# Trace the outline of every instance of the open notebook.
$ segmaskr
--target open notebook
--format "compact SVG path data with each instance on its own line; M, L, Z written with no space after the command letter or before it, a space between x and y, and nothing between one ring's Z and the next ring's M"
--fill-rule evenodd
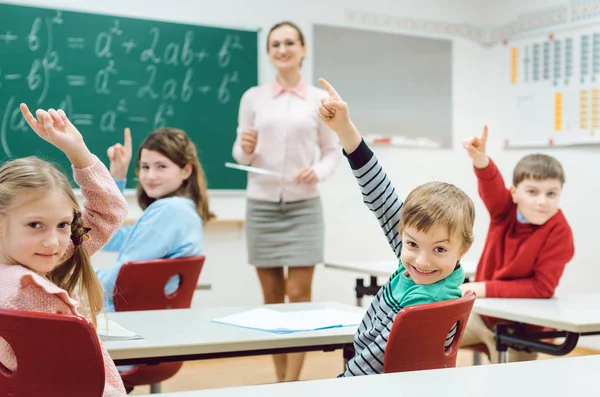
M213 319L213 322L275 333L286 333L312 331L324 329L359 325L365 313L359 312L330 309L322 309L299 311L285 312L263 308L257 308L224 317Z
M121 326L115 322L106 318L105 314L100 314L97 319L97 332L101 340L104 341L127 340L144 339L143 337Z

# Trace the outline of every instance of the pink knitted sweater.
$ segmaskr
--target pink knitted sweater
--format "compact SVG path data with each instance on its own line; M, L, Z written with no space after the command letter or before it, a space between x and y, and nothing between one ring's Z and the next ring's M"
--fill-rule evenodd
M110 174L102 162L96 160L95 165L82 169L73 168L75 180L81 188L85 200L83 215L83 224L87 227L91 228L90 237L84 244L91 255L105 245L122 224L127 214L127 204L123 196L115 184ZM23 266L0 264L0 307L10 309L82 316L79 309L79 302L71 297L63 290L45 278ZM103 397L117 397L126 396L123 384L116 368L106 350L102 346L106 380ZM0 362L11 371L18 369L13 352L4 339L0 338ZM72 255L74 247L71 243L63 259L67 258Z

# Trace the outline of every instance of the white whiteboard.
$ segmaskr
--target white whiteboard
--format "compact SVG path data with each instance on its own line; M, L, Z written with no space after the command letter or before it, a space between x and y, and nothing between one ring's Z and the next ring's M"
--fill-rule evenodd
M350 104L353 120L368 142L376 142L381 137L389 137L391 145L439 148L451 148L452 141L452 41L448 39L425 38L399 34L317 24L313 26L314 44L314 78L324 77L330 81L346 102Z
M513 113L516 117L514 130L505 132L505 147L539 147L600 144L600 27L590 27L517 41L508 47L506 55L510 70L510 82L513 93Z

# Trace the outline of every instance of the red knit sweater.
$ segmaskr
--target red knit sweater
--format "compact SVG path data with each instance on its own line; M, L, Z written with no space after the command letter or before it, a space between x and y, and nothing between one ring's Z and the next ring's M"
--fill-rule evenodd
M535 225L522 223L517 220L517 206L513 203L512 198L497 167L490 158L490 165L483 169L475 168L479 193L491 217L490 224L484 248L476 272L475 281L486 282L486 297L517 298L552 298L565 266L574 256L574 245L572 231L561 210L543 225ZM496 319L486 318L488 325L496 323Z

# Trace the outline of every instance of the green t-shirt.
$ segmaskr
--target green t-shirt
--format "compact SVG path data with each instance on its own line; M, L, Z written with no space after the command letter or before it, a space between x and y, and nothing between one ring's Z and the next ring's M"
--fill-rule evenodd
M462 297L462 292L459 287L464 281L464 273L460 265L447 277L435 283L424 285L417 284L410 278L405 275L406 269L400 261L398 270L392 275L389 281L384 287L383 297L387 304L396 312L405 307L444 301Z

